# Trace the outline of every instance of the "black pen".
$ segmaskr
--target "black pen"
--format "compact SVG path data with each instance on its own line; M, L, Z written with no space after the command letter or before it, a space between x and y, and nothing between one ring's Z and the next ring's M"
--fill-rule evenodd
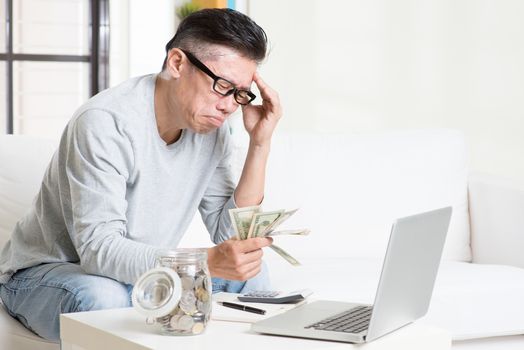
M253 313L264 315L266 314L266 310L261 309L249 306L227 302L219 302L218 304L222 305L222 306L240 310Z

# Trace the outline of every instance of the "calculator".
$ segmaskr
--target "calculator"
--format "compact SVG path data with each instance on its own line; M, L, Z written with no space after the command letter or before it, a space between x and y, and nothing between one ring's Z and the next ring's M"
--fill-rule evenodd
M269 303L277 304L282 303L292 303L297 302L303 300L312 294L312 290L304 289L302 290L294 291L290 292L272 291L253 291L237 296L238 300L244 302Z

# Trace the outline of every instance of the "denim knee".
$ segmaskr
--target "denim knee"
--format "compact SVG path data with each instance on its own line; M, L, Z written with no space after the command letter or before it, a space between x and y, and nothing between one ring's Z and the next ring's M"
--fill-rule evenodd
M61 313L75 312L102 309L126 307L131 305L130 296L131 286L116 281L105 277L86 274L84 270L77 264L69 263L48 263L21 270L14 274L9 281L0 287L0 295L9 314L22 322L26 327L42 337L54 341L59 341L59 317Z
M271 286L268 268L265 262L263 260L261 267L261 271L257 275L243 283L236 283L232 284L231 289L238 289L234 292L239 293L246 293L251 291L260 290L270 290Z
M85 278L92 281L82 284L73 292L71 296L74 300L67 301L74 310L69 311L74 312L97 310L120 308L131 306L130 292L132 287L109 278L98 276L85 276Z

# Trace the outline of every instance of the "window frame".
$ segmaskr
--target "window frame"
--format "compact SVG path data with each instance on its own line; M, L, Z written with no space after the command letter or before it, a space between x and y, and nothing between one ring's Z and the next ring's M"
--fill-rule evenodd
M64 62L84 62L89 63L89 73L90 71L89 88L91 97L109 86L109 36L110 32L109 21L109 0L89 0L90 14L90 27L89 43L90 53L86 55L69 55L13 53L13 0L5 0L5 44L6 42L5 52L0 52L0 62L5 62L6 80L6 104L6 124L5 129L7 134L13 134L14 130L14 115L13 108L14 104L13 85L13 66L16 61Z

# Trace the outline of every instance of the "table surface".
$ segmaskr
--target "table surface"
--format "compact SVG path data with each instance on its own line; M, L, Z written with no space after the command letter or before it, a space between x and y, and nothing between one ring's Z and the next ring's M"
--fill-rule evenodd
M161 350L168 349L226 349L230 350L241 349L257 350L298 349L304 350L315 349L363 349L367 350L392 349L408 350L413 349L438 350L451 349L451 338L448 332L439 329L429 328L416 324L412 324L367 344L357 345L335 342L266 335L260 334L250 331L250 323L245 323L211 320L203 334L194 336L170 336L160 335L156 326L146 325L144 317L131 308L117 309L65 314L61 315L60 319L62 350L93 349L132 350L157 349Z

